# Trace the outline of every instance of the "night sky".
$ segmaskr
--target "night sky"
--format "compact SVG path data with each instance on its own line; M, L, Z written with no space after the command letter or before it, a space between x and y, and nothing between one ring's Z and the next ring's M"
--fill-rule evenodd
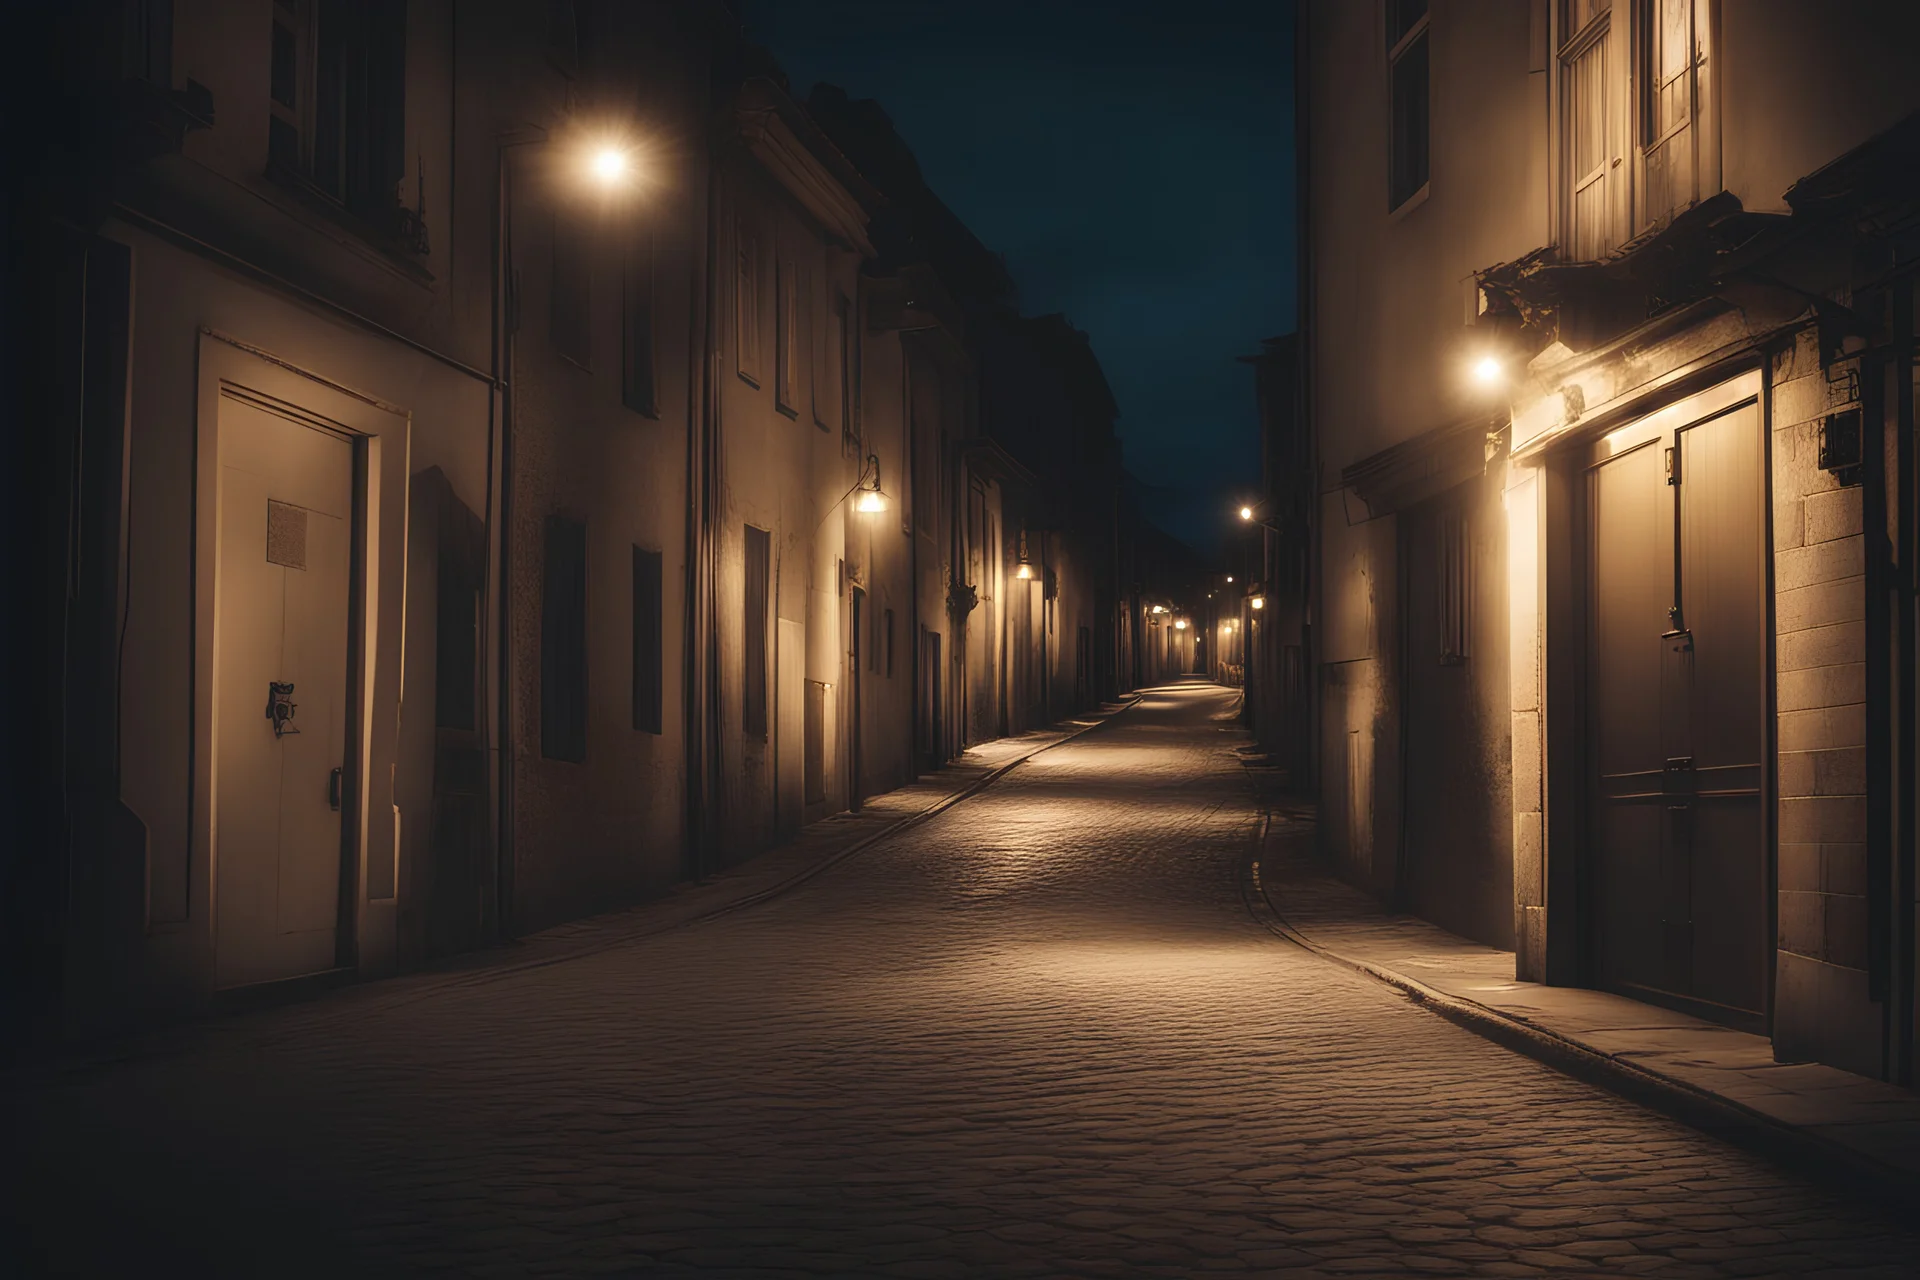
M1171 532L1209 553L1230 524L1227 508L1259 480L1260 455L1251 370L1233 359L1294 326L1291 3L1241 0L1098 0L744 0L749 32L778 56L800 98L819 80L880 101L915 152L930 185L989 247L1005 254L1028 315L1062 311L1090 336L1119 402L1127 468L1145 485L1147 513Z

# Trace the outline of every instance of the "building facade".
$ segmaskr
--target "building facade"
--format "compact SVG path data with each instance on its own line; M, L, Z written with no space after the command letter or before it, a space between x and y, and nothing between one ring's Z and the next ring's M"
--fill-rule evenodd
M1112 615L1114 465L1084 482L1111 485L1102 525L982 426L982 345L952 265L887 240L915 208L847 156L720 3L356 3L351 0L99 0L39 18L54 117L6 204L14 404L31 435L23 454L17 589L36 617L18 702L22 835L5 853L9 988L42 1038L77 1036L409 967L629 902L758 852L987 738L1056 719L1113 693L1112 664L1064 679L1058 633ZM1022 391L1010 383L993 413L1014 420ZM1080 372L1043 352L1056 380Z
M1814 1059L1910 1084L1914 1039L1913 330L1920 35L1912 6L1577 0L1517 5L1392 0L1303 6L1306 407L1318 447L1317 564L1321 819L1330 850L1353 879L1459 933L1514 952L1521 979L1604 987L1771 1036L1782 1060Z

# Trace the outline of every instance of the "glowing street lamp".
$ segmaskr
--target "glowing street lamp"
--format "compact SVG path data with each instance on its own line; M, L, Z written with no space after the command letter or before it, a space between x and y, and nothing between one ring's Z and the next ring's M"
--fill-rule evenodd
M1239 509L1239 518L1244 522L1250 522L1254 514L1252 507L1247 505L1242 505Z
M864 514L880 513L888 510L888 502L880 487L880 464L875 454L869 454L867 461L867 467L857 487L858 496L855 502L855 511Z

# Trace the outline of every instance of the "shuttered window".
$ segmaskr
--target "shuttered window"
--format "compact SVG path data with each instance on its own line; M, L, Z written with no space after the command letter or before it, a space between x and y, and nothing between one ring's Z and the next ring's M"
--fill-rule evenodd
M279 173L340 204L383 234L400 234L398 188L405 174L404 113L406 4L401 0L277 0L273 7L269 68L268 139L269 164Z
M749 525L745 528L743 624L743 727L746 733L764 738L768 731L768 623L770 568L770 536L768 531Z
M1644 98L1640 104L1643 159L1642 226L1653 226L1690 205L1697 197L1695 135L1696 0L1650 0L1650 20L1642 26L1639 57Z
M587 656L586 525L556 514L547 518L542 604L540 711L542 755L550 759L576 762L585 761L588 683Z
M1561 55L1561 136L1564 216L1563 248L1569 261L1596 260L1617 246L1620 240L1616 211L1618 174L1614 162L1616 151L1615 91L1613 85L1611 13L1607 5L1586 0L1568 0L1569 22L1583 22L1564 45Z
M661 553L636 546L632 548L632 724L634 729L655 734L662 733L663 671L663 593Z

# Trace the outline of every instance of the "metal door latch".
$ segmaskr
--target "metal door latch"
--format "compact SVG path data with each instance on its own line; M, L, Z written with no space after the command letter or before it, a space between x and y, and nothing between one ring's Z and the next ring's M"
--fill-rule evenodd
M270 682L269 697L265 712L265 717L271 721L276 738L301 732L293 724L298 705L291 699L295 687L293 682Z

